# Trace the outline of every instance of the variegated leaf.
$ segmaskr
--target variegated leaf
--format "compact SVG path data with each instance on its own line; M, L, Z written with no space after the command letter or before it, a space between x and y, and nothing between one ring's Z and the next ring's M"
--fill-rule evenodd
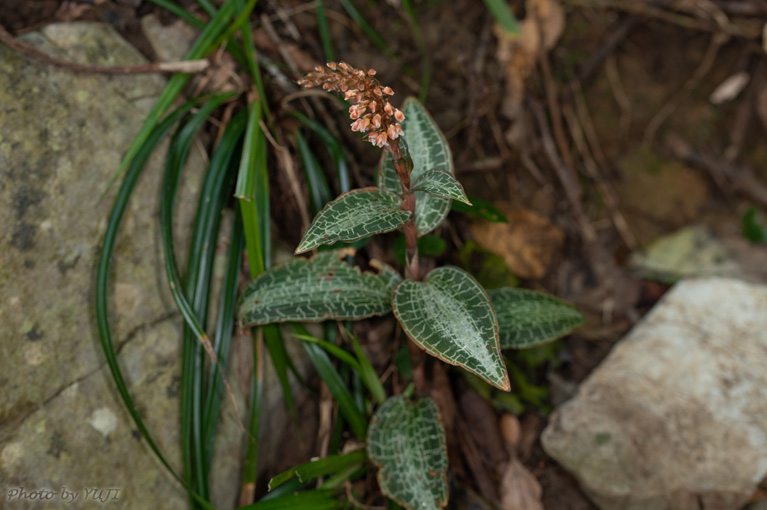
M296 251L297 254L311 250L323 244L332 244L338 241L352 242L376 234L392 231L404 225L411 217L410 213L401 209L402 199L398 194L379 188L367 187L344 193L328 204L317 214Z
M405 100L402 110L405 116L402 126L404 131L404 138L413 161L414 167L411 174L411 182L415 181L424 173L435 168L441 168L453 175L454 171L452 156L446 139L437 125L417 99L410 97ZM419 237L435 229L446 217L450 208L450 199L433 196L417 190L415 219ZM391 155L385 150L379 166L378 186L396 193L401 193L401 186L394 170Z
M409 510L439 510L447 504L448 496L446 477L448 462L444 431L436 404L428 397L412 403L402 396L396 396L387 400L376 413L371 421L368 434L367 447L370 458L380 469L378 474L379 484L384 494Z
M485 291L474 278L463 270L450 266L434 269L423 281L405 280L396 287L392 299L393 311L407 334L413 341L427 352L449 363L460 366L476 374L491 384L506 391L510 389L509 379L500 350L495 312Z
M383 315L391 311L391 290L403 279L393 268L373 260L370 264L380 270L378 274L363 272L357 267L353 267L340 259L355 253L352 248L320 252L311 259L298 258L275 267L261 274L247 286L238 304L238 317L244 326L290 321L322 321L327 319L346 320L357 320L375 315Z
M500 288L487 291L496 311L499 328L501 348L525 348L537 346L564 336L584 324L584 318L575 307L550 295L533 291L513 288Z
M442 169L432 169L422 174L412 186L412 189L425 192L432 196L452 199L471 205L471 203L468 199L460 182L450 173Z

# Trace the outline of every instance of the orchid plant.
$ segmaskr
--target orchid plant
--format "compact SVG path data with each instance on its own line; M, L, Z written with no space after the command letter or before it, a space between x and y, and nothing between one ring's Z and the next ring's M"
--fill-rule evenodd
M379 83L373 70L360 70L342 62L319 66L298 83L305 87L318 87L341 95L350 103L351 130L362 133L370 143L383 150L376 186L352 190L331 201L316 215L295 252L300 254L342 241L349 243L381 233L401 230L407 243L404 277L392 267L377 260L369 261L376 273L362 271L346 262L355 254L352 247L319 251L312 259L298 258L264 272L249 284L239 300L238 318L244 327L283 322L316 322L330 320L359 320L392 312L413 345L411 354L427 353L447 363L461 367L505 392L511 387L502 349L531 347L563 336L582 323L583 318L574 307L546 294L510 288L487 291L468 272L453 266L438 267L423 276L418 254L418 238L436 229L447 217L452 199L472 205L455 175L448 142L424 107L414 98L406 99L401 110L392 105L393 90ZM400 394L387 399L373 416L367 435L368 457L379 467L379 483L384 494L410 510L440 509L447 504L447 456L443 429L435 402L426 396L413 401Z

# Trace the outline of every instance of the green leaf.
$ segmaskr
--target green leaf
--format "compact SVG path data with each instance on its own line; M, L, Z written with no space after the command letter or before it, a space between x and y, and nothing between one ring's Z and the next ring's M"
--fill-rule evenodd
M470 206L472 205L467 197L461 184L452 174L442 169L432 169L422 174L415 182L412 186L412 190L422 191L432 196L451 199L463 202Z
M379 273L361 272L359 268L351 266L340 259L354 254L354 250L348 249L320 252L310 260L301 258L295 259L262 273L246 287L238 305L238 317L244 326L290 321L320 321L328 319L343 320L357 320L375 315L384 315L391 311L390 296L394 287L402 278L392 267L371 260L371 265L379 269Z
M411 181L416 181L427 171L437 168L443 169L450 174L454 174L454 167L451 153L446 139L437 125L417 99L410 97L405 100L402 110L405 116L402 126L404 131L404 140L410 151L414 166L411 175ZM446 217L450 209L450 200L430 195L422 191L417 191L415 219L419 237L435 229ZM401 193L401 187L395 172L391 155L385 150L379 166L378 186L396 193Z
M554 340L567 334L584 324L584 319L580 312L573 306L550 295L528 290L509 288L502 288L487 291L496 311L500 334L501 349L533 347Z
M458 365L479 376L495 386L506 391L510 389L509 379L501 354L495 312L485 291L471 275L456 267L446 266L435 269L421 282L406 280L397 286L392 297L393 310L407 335L425 351L451 364Z
M340 455L334 455L314 460L289 469L277 475L270 480L269 487L270 491L281 485L296 476L299 481L303 482L315 479L319 477L335 473L344 469L364 462L366 457L364 450L361 450Z
M485 4L495 20L501 27L506 34L510 35L519 36L521 31L518 23L506 0L484 0Z
M757 209L752 207L742 216L742 234L744 238L754 243L767 244L767 223L764 218L760 218Z
M491 222L508 223L508 220L503 213L489 202L475 196L468 196L473 205L467 205L461 202L453 201L451 205L451 210L454 211L472 215L479 217Z
M370 459L381 468L377 477L383 493L409 510L438 510L447 504L448 494L446 475L448 463L444 431L437 406L431 398L425 398L415 402L410 402L402 396L395 396L386 401L371 420L367 444Z
M338 491L334 489L315 489L307 491L295 493L290 493L279 497L263 500L250 505L240 507L239 510L282 510L286 509L295 510L331 510L347 508L347 503L337 498Z
M305 252L324 244L331 244L337 241L352 242L376 234L392 231L404 225L411 217L410 213L401 209L402 198L395 193L374 187L367 187L344 193L328 204L317 214L296 251L296 255Z

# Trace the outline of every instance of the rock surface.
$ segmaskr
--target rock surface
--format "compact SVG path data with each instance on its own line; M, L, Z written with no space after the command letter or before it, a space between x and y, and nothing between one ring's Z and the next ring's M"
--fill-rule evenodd
M187 508L187 498L138 436L106 370L95 324L93 297L95 268L108 214L115 195L114 187L100 202L102 192L166 81L151 75L117 77L76 74L34 62L0 44L0 339L0 478L3 491L17 488L79 491L82 503L85 488L119 488L119 508L142 509L161 499L164 509ZM161 448L178 470L181 458L177 447L180 323L165 283L159 237L159 194L164 148L150 162L129 205L117 243L112 272L112 325L127 383ZM90 23L55 24L24 36L25 40L54 55L76 61L106 64L140 64L145 60L108 26ZM230 460L240 452L241 433L230 412L221 441L225 459L214 470L223 482L215 485L220 508L232 507L237 497L239 464ZM178 205L176 233L180 241L188 237L204 167L198 152L184 174ZM72 508L59 496L45 503L47 508ZM33 500L8 503L14 508L41 508ZM179 262L186 259L184 250L178 251Z
M547 452L577 477L587 493L603 510L724 510L741 508L767 473L767 312L767 287L731 279L710 278L680 281L613 351L582 385L576 397L555 412L541 439Z

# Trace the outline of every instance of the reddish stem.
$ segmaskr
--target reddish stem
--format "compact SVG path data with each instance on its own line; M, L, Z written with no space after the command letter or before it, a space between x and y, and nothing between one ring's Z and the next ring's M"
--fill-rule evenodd
M411 187L410 174L409 156L404 155L400 147L399 140L393 140L390 144L386 146L386 150L392 155L393 163L396 174L400 182L404 197L402 209L411 213L411 218L403 227L403 231L406 241L406 260L405 277L415 280L420 280L420 267L417 246L417 230L415 222L415 194L410 191Z

